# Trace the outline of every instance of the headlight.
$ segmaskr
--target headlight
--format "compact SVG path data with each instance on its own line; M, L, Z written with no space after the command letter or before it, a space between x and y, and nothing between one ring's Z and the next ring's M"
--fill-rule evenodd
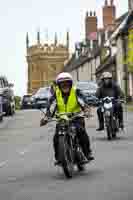
M105 111L105 114L106 116L110 116L111 115L110 111L106 110L108 111Z

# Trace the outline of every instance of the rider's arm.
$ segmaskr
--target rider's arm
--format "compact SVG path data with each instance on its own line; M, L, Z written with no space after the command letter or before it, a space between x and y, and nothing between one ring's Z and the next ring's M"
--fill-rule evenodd
M78 102L82 109L84 109L84 108L87 104L86 96L84 94L80 89L76 89L76 93Z
M118 84L116 84L116 91L117 95L116 93L117 98L124 98L125 94L124 96L124 92L123 92Z
M46 111L46 115L49 119L49 117L53 117L56 111L57 106L56 101L56 97L54 93L50 98L49 101L48 106Z
M101 90L103 90L99 87L96 92L96 97L99 99L103 98L102 97Z

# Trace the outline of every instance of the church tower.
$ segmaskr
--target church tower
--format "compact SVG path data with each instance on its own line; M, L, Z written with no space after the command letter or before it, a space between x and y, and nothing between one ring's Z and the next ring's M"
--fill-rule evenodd
M69 35L67 32L67 44L60 44L58 41L56 32L55 35L54 42L51 44L48 43L42 44L40 40L40 31L38 31L37 34L37 39L36 44L32 45L29 45L29 37L27 32L26 39L26 43L27 57L26 55L28 66L28 85L27 92L33 94L41 87L47 86L56 78L57 74L61 72L64 68L64 64L67 59L68 61L69 55Z

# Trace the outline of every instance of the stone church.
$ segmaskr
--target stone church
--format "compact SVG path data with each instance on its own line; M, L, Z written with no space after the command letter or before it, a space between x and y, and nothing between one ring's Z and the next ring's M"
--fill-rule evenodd
M45 44L41 44L40 39L40 32L37 32L37 41L35 45L29 45L29 37L27 32L26 41L27 53L26 57L28 65L28 83L27 92L30 93L34 94L40 87L43 87L49 85L50 82L54 80L57 74L63 70L65 61L67 61L69 57L69 32L67 32L66 37L66 45L60 44L58 44L57 36L55 33L55 39L54 44L50 44L46 43Z

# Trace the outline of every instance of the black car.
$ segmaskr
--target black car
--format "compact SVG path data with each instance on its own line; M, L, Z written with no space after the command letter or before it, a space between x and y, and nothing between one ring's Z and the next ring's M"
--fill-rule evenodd
M50 87L42 87L34 94L36 95L32 96L33 100L33 107L37 109L44 108L46 108L48 104L49 100L49 99L51 96Z
M76 83L76 87L81 90L86 97L86 100L89 105L91 105L95 106L97 104L97 100L96 93L98 86L96 82L92 81L79 81Z
M28 94L26 95L24 95L22 99L21 105L21 109L31 109L33 105L32 104L32 95Z
M0 76L0 94L2 97L2 108L3 112L7 115L13 115L15 112L15 103L14 92L12 88L13 86L14 85L10 83L9 85L7 78L3 76Z
M2 109L3 105L3 98L0 94L0 122L3 121L3 117L4 113L3 112L3 107Z

